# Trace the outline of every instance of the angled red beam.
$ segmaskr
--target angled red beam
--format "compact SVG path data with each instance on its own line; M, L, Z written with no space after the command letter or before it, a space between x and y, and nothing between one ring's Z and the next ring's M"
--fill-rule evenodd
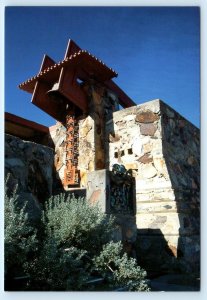
M105 86L112 90L118 96L119 100L119 102L123 108L132 107L130 106L135 106L137 105L123 90L115 83L111 80L110 80L106 82L105 81Z
M52 66L56 64L56 62L52 59L46 54L45 54L43 58L39 73Z
M64 97L80 108L83 112L87 112L88 104L87 97L85 93L80 87L76 80L77 80L77 74L76 70L70 71L72 72L67 72L67 70L68 69L62 68L60 73L58 90L64 95Z
M69 40L65 54L64 60L58 63L51 59L48 55L44 55L40 70L38 74L20 85L19 87L24 90L33 94L32 99L32 103L46 112L60 122L65 120L66 114L66 109L71 102L85 112L87 112L88 106L88 100L84 90L80 86L76 80L80 79L86 82L89 78L93 78L98 81L103 83L108 88L114 92L119 97L119 102L124 108L137 105L132 101L122 89L111 80L118 75L113 69L109 68L100 60L88 52L80 48L76 43L71 40Z
M65 54L64 59L65 59L76 53L82 49L73 41L74 40L69 39Z
M50 83L58 80L60 72L63 67L68 69L68 71L74 69L78 69L80 73L84 71L86 78L83 78L83 80L88 78L91 73L95 73L98 80L103 81L108 80L113 77L117 76L117 73L113 70L109 68L103 63L88 53L82 51L75 54L68 59L64 60L49 67L40 72L35 76L31 78L19 85L19 88L24 90L30 93L32 93L35 86L36 81L39 80Z

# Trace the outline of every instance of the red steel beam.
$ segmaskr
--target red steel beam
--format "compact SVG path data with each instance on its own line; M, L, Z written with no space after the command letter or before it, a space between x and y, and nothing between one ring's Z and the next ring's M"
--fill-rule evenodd
M123 90L115 83L111 80L104 82L105 86L112 90L117 95L119 99L119 103L121 104L123 108L132 107L130 106L135 106L137 105Z

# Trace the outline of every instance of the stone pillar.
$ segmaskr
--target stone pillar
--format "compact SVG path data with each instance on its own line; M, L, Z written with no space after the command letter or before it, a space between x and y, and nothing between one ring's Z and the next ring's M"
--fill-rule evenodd
M88 116L82 118L79 122L79 152L78 167L80 171L81 181L81 186L86 186L87 178L87 174L93 171L108 168L107 161L108 163L108 143L104 142L106 141L105 129L107 120L112 118L112 113L118 109L118 100L115 94L114 94L103 86L97 83L93 82L94 83L86 84L84 88L87 93L89 101L89 105Z
M134 208L134 204L135 196L133 192L134 186L134 182L132 177L131 186L129 186L128 195L127 194L125 183L117 183L114 180L114 176L111 171L107 170L99 170L88 173L87 188L87 200L92 204L98 204L101 209L104 213L110 214L115 216L115 222L116 226L114 233L114 240L122 240L126 244L131 244L135 242L137 233L136 226L136 221Z
M108 160L108 146L105 142L105 128L107 120L112 117L112 113L118 109L118 100L115 94L114 94L102 85L95 82L87 83L83 88L88 96L88 102L89 102L87 114L84 114L77 117L79 131L78 146L78 169L80 172L80 187L86 187L88 171L89 172L96 170L100 170L108 167L106 163ZM66 155L65 151L66 131L64 124L58 122L55 126L50 127L50 134L54 144L55 152L55 167L58 179L63 186L64 171L66 167Z
M110 191L110 182L109 171L105 169L102 170L94 171L88 173L87 184L87 200L92 204L98 204L101 209L104 213L109 213L110 211L110 203L109 199Z

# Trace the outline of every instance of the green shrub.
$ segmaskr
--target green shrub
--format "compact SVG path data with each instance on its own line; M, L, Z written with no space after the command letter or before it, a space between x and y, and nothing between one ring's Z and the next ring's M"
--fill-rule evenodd
M55 241L51 239L49 243L45 243L41 252L39 256L28 267L30 275L30 280L28 288L30 290L55 291L63 291L67 290L74 291L83 290L84 286L88 279L90 275L87 265L85 262L85 257L86 251L72 247L65 249L59 249Z
M25 264L28 264L37 251L38 249L38 242L36 236L36 230L29 224L28 217L27 213L25 212L26 202L23 208L18 207L16 190L10 198L7 194L7 189L5 188L4 223L4 243L5 265L5 289L17 289L14 285L14 278L24 276L28 274L25 271Z
M71 197L61 193L60 195L50 198L48 202L46 203L43 218L47 239L53 238L57 244L57 247L76 247L88 251L93 255L102 249L102 245L108 242L111 238L113 230L113 225L114 219L101 212L101 211L97 205L92 206L83 198L76 199L73 194Z
M113 235L114 225L114 219L101 212L98 206L92 206L85 200L81 198L77 199L73 196L68 196L62 193L58 196L53 197L46 202L44 210L42 214L42 225L38 234L38 247L35 233L26 225L27 221L27 216L23 208L18 213L13 207L13 198L6 202L12 206L12 210L5 207L5 229L7 238L7 245L5 249L9 253L15 255L16 245L25 251L21 256L21 264L23 267L24 274L29 274L30 278L24 288L24 290L59 291L78 291L94 290L94 286L90 283L92 278L99 276L104 277L104 283L97 288L99 290L113 290L122 286L127 290L147 290L147 284L145 280L146 272L139 267L134 259L128 258L126 254L123 254L121 243L115 243L111 241ZM32 259L28 259L28 256L35 248L36 254ZM24 240L26 228L28 240ZM8 245L12 247L12 251L8 251ZM14 266L14 259L10 264ZM10 244L8 242L11 235Z
M96 268L109 283L113 288L124 288L129 291L150 291L146 280L146 272L138 266L134 258L128 258L126 253L122 254L123 248L121 242L113 243L115 242L111 242L103 246L103 249L99 256L96 256L93 260Z

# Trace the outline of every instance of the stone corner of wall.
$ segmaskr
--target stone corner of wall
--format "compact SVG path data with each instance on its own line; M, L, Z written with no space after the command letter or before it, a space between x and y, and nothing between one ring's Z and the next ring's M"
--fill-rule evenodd
M172 118L179 120L181 124L179 125L182 127L184 127L184 125L188 125L187 126L198 131L200 131L200 129L190 121L187 119L179 112L174 108L162 100L160 100L160 109L162 117L164 114L169 118L174 119Z

